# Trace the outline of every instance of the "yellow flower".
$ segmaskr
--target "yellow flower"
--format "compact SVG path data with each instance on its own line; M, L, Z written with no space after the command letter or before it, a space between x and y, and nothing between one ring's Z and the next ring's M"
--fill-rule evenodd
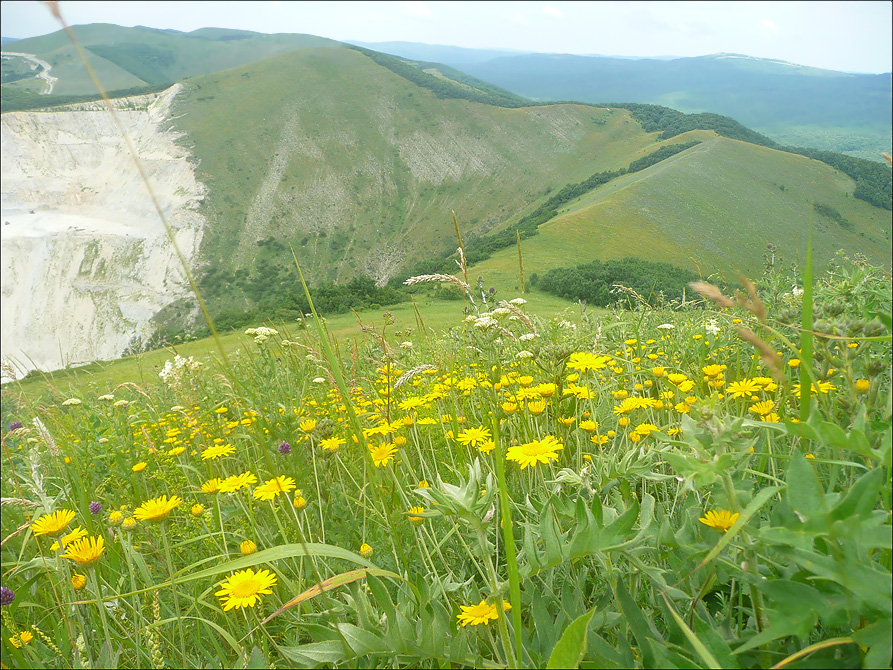
M280 476L267 481L264 485L256 488L253 494L255 499L266 500L271 500L281 493L287 493L296 488L295 480L292 477Z
M133 529L136 525L136 519L132 516L124 519L122 523L122 528L129 531Z
M220 487L221 480L218 478L214 478L204 482L201 486L201 490L206 493L215 493L219 491Z
M857 392L862 393L866 393L869 391L871 383L868 379L861 378L856 380L855 385Z
M516 403L512 402L504 402L501 406L504 411L509 414L514 413L518 411L518 407Z
M32 523L31 528L34 536L47 535L55 536L61 534L69 524L75 518L75 512L68 510L61 510L53 513L44 515Z
M343 439L336 436L331 437L321 441L320 444L325 450L335 451L342 445L347 441Z
M224 406L213 410L218 414L223 414L227 412L228 408Z
M482 444L478 447L480 452L487 454L491 452L496 446L494 440L488 440Z
M798 359L793 359L789 360L788 365L791 367L797 367L800 365L801 361Z
M535 465L538 463L548 463L552 460L558 458L558 451L563 449L563 445L557 440L553 436L549 435L540 440L516 446L513 446L508 449L506 455L507 460L512 460L518 462L522 470L529 466Z
M647 423L643 423L638 425L635 429L635 433L641 437L648 437L653 432L661 430L657 426Z
M191 511L192 515L196 516L200 516L204 513L204 509L203 505L199 504L194 504L191 509Z
M306 419L301 421L299 425L302 431L309 434L314 430L317 424L316 419Z
M668 381L677 386L687 380L687 375L680 373L672 373L667 376Z
M458 442L466 446L470 445L474 446L478 446L491 439L491 435L490 430L481 426L477 428L468 428L459 433L459 434L456 438Z
M359 551L362 557L369 558L373 553L373 549L368 543L363 543L360 548Z
M543 399L539 399L539 400L528 402L527 407L528 411L535 415L539 415L545 410L546 406L546 401Z
M306 499L301 495L296 495L294 499L293 504L294 508L299 510L305 507L307 503Z
M596 356L595 354L587 352L576 352L571 355L566 367L584 372L588 370L595 370L604 369L609 361L611 360L609 356Z
M667 374L666 370L662 367L655 367L653 368L652 369L652 374L656 377L662 377L667 375Z
M580 422L579 427L585 431L590 432L594 432L598 425L595 421L590 420L587 420Z
M246 540L240 543L240 552L244 555L249 555L255 553L257 549L256 544L250 540Z
M120 511L114 510L109 515L109 523L113 525L119 525L123 520L123 515Z
M386 466L393 458L397 450L396 446L390 443L386 443L374 447L370 447L370 453L376 467Z
M69 544L82 538L88 535L87 531L79 526L73 530L60 538L61 546L65 547Z
M71 580L72 586L74 590L81 590L86 586L87 580L84 575L75 573L72 576Z
M490 621L498 619L498 614L496 605L490 605L483 599L478 605L470 606L460 606L461 612L457 617L457 622L464 627L468 625L476 626L481 624L488 625ZM506 601L502 602L504 612L511 609L511 605Z
M24 631L9 638L9 642L16 648L21 648L23 644L29 644L33 639L33 634L27 631Z
M426 481L428 480L421 480L418 484L417 488L420 489L425 489L430 487L428 482Z
M762 417L771 414L775 407L774 401L768 400L767 401L757 402L747 410Z
M226 444L224 445L215 445L204 449L201 453L202 460L213 460L220 457L232 455L235 452L235 448L230 444Z
M699 519L700 522L724 533L732 527L739 517L739 513L735 513L725 510L712 510L705 513L705 517Z
M132 471L136 473L143 471L147 466L147 462L140 462L132 466Z
M66 558L72 560L85 566L90 566L99 560L104 550L104 538L100 536L83 538L74 542L68 547L66 552L61 555L62 558Z
M263 594L272 594L271 587L277 583L277 577L268 570L261 570L255 573L253 569L249 568L229 576L225 581L218 583L223 588L214 594L220 598L225 612L235 608L254 607L260 600L259 596Z
M703 372L705 376L710 378L719 376L727 369L727 365L712 364L702 368L702 372Z
M183 502L182 499L175 495L168 499L165 494L157 498L148 500L142 504L135 510L133 515L137 520L158 523L166 519L172 510Z
M414 506L409 511L409 521L416 525L423 523L426 519L424 517L416 516L414 515L424 513L425 509L419 506Z
M219 485L219 491L223 493L232 493L240 490L248 486L257 482L257 477L253 474L247 471L238 475L233 475L221 481Z

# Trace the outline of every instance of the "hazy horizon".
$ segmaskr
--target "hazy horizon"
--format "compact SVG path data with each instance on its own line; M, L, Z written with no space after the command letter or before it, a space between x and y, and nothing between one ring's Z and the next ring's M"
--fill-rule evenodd
M839 71L878 74L893 71L893 4L887 2L422 2L136 2L118 3L75 1L58 3L68 24L105 23L189 32L204 27L241 29L264 33L305 33L347 42L408 42L440 46L627 58L680 58L732 53ZM42 3L15 1L0 4L4 37L23 39L53 33L61 27Z

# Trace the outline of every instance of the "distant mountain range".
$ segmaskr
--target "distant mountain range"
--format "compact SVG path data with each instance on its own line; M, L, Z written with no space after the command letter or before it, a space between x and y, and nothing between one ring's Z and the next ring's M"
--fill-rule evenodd
M536 53L505 54L493 57L491 51L406 43L379 43L366 45L370 48L406 58L440 62L528 98L539 101L632 102L659 104L688 113L710 112L729 116L783 144L814 147L880 161L882 152L891 150L891 115L893 111L893 75L887 73L878 75L845 73L803 66L787 62L726 53L693 58L640 59Z

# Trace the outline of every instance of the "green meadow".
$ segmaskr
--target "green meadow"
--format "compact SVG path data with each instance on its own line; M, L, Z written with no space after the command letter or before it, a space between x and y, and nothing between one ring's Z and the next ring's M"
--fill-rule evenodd
M776 264L734 297L703 283L695 300L584 311L531 291L526 300L501 291L498 299L463 283L464 273L419 278L413 304L359 314L305 319L303 326L270 322L223 337L219 350L210 339L3 388L2 649L8 667L886 667L891 660L891 338L889 274L864 260L839 257L828 272L801 279ZM458 300L430 299L424 289L457 291Z

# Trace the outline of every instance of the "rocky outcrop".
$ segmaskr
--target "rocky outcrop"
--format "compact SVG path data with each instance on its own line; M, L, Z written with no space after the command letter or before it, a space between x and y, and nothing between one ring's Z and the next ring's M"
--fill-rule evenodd
M114 118L100 106L75 110L7 113L0 116L0 149L2 153L2 196L0 200L0 233L2 237L2 331L0 357L20 374L29 369L47 370L120 357L128 347L144 342L152 333L151 317L165 306L188 293L181 264ZM197 210L206 189L196 180L188 151L177 144L178 134L167 129L170 104L180 85L156 95L118 102L116 114L141 160L176 241L188 263L196 255L205 223Z

